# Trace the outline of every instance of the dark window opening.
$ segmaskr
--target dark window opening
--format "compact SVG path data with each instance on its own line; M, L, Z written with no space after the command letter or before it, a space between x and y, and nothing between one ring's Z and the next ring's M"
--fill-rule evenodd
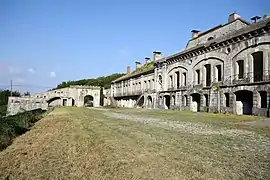
M179 72L176 72L176 80L177 88L181 87L180 86L180 79Z
M187 106L188 102L187 103L188 99L187 101L187 95L184 95L183 98L183 106Z
M197 84L200 84L200 70L196 70L197 82Z
M186 78L187 76L185 71L183 74L183 85L186 86Z
M222 77L222 72L221 65L218 65L216 66L217 70L217 80L220 81L221 81Z
M173 86L173 79L172 74L170 77L169 75L170 81L170 88L174 87Z
M204 94L205 100L205 106L208 107L209 105L209 101L208 94Z
M211 84L211 66L212 65L209 64L205 65L206 73L206 86L210 86Z
M254 82L262 81L263 79L263 52L259 51L261 52L256 52L252 54L253 58L253 66L254 70L253 68L254 76Z
M238 62L237 60L238 68L238 77L239 79L243 79L244 75L244 61L243 60L239 60Z
M230 101L229 93L225 93L225 106L228 107L229 107Z
M260 94L260 98L261 108L267 108L267 92L265 91L260 91L259 94Z

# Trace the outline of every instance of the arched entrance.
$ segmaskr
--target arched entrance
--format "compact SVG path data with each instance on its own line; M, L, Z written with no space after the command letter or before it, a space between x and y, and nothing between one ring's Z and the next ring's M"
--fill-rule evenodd
M52 98L47 101L48 105L48 107L62 106L60 105L62 105L61 98L59 97L54 97Z
M250 115L252 114L253 102L253 93L252 91L244 90L239 90L241 91L237 91L235 92L236 98L236 114L245 114Z
M170 109L170 100L171 100L169 95L165 95L164 97L165 101L165 109Z
M199 112L200 110L200 94L196 93L192 93L194 94L191 94L192 99L191 110L195 112Z
M137 106L142 107L144 104L144 96L140 96L142 97L138 100L138 102Z
M148 96L147 101L147 106L148 108L152 108L152 102L153 104L152 97L150 96Z
M93 103L94 99L93 96L89 95L86 95L84 98L84 106L87 107L93 107L94 105L94 101Z

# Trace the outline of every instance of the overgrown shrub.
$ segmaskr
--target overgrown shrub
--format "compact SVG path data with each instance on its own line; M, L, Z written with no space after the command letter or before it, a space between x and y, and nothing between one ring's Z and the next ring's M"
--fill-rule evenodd
M42 115L42 111L37 111L39 112L26 112L18 114L19 115L4 117L0 117L0 150L2 150L4 149L11 144L13 139L18 136L22 134L23 134L29 130L31 126L33 126L35 122L42 118L41 113Z

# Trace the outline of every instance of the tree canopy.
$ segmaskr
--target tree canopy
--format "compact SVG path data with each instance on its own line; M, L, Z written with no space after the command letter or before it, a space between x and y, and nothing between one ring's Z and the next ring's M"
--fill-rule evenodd
M71 81L63 82L56 87L55 89L58 89L68 87L71 85L84 85L99 86L104 87L106 89L110 88L111 82L116 79L126 74L115 73L107 76L103 76L96 78L84 79L75 81Z

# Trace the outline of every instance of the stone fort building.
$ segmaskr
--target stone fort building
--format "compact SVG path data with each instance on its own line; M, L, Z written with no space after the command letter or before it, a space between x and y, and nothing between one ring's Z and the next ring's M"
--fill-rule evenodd
M172 109L211 112L225 112L237 114L249 114L267 116L269 112L270 87L270 18L267 14L261 18L257 17L252 18L253 22L244 21L238 14L234 13L229 15L228 22L222 25L217 26L203 32L192 30L192 38L188 41L185 50L162 58L162 52L153 52L153 59L146 58L146 62L143 66L140 62L136 62L136 70L131 72L130 67L127 68L127 74L119 78L112 83L110 93L118 106L127 107L138 107Z
M16 97L9 97L8 102L8 108L7 106L8 115L14 115L20 112L27 111L31 111L39 109L47 110L49 107L64 106L74 106L81 107L85 106L98 107L102 104L101 93L102 95L101 87L95 86L85 86L75 85L70 87L53 90L28 96Z

